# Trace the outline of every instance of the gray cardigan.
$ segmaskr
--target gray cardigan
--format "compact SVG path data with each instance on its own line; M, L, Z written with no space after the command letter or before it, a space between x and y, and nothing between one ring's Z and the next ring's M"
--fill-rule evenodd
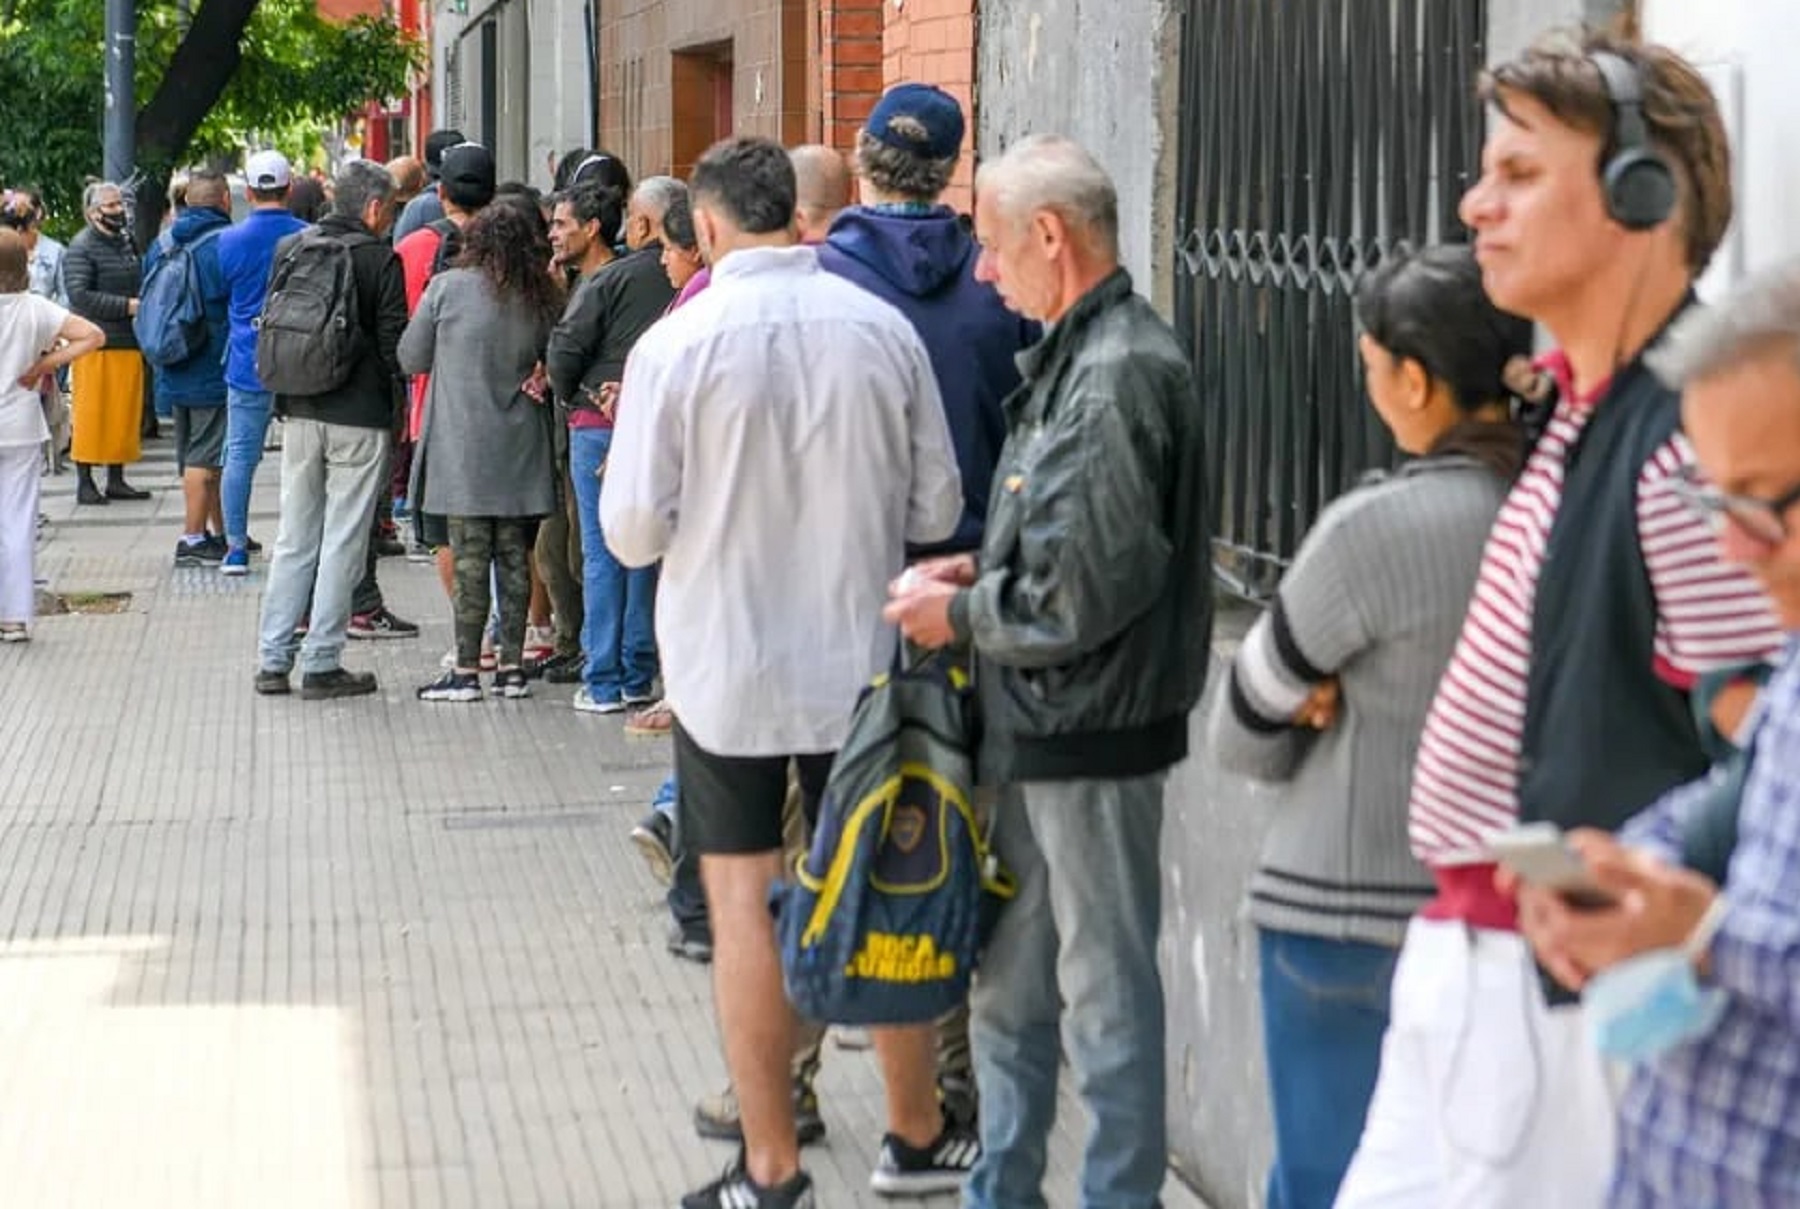
M1408 919L1431 893L1431 877L1409 852L1407 820L1412 772L1424 719L1460 631L1488 535L1507 487L1496 473L1467 457L1426 457L1338 499L1322 514L1281 582L1276 601L1247 635L1210 722L1210 746L1222 766L1277 785L1274 816L1250 890L1251 916L1262 927L1334 939L1398 946ZM1342 690L1336 723L1324 733L1289 725L1314 685L1336 675Z
M542 517L555 510L551 441L551 410L518 392L542 356L554 318L535 316L521 299L498 300L484 277L473 269L450 269L433 278L401 340L398 354L405 373L431 373L409 494L425 511L444 516L485 517Z

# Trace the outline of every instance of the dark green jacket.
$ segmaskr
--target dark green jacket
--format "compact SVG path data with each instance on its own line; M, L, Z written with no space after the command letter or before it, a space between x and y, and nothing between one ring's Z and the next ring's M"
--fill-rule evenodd
M951 619L959 640L973 643L978 657L977 688L984 726L981 764L984 781L1132 778L1165 769L1188 754L1188 715L1200 697L1210 654L1212 579L1201 413L1193 371L1176 336L1119 270L1085 296L1018 361L1025 381L1007 401L1008 431L989 508L978 582L953 600Z

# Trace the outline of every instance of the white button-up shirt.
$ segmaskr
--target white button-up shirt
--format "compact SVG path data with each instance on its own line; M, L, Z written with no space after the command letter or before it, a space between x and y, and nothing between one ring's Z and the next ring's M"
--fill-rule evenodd
M599 506L606 543L623 564L639 567L664 560L656 613L666 695L682 726L702 749L730 757L831 752L842 744L857 693L892 660L896 635L881 619L888 581L903 567L905 544L939 541L952 534L962 509L960 476L931 365L913 326L898 310L845 280L820 270L811 247L743 249L720 260L709 287L644 334L627 363Z

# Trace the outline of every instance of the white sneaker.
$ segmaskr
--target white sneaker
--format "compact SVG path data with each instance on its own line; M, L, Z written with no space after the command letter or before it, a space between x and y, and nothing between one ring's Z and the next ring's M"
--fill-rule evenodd
M579 712L599 714L622 714L627 708L622 700L602 701L595 699L588 688L584 686L575 693L572 704L574 709Z

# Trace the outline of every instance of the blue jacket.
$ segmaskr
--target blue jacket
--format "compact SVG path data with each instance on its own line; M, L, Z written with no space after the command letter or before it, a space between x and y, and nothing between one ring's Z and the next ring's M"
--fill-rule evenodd
M820 265L876 294L900 310L913 323L931 359L955 448L964 491L964 514L952 538L936 546L908 550L913 558L980 549L994 472L1008 429L1002 403L1021 383L1015 356L1040 338L1039 326L1008 311L995 291L974 277L978 249L959 216L945 206L918 213L856 207L840 213L819 251Z
M232 390L261 392L265 389L255 372L255 322L261 314L276 246L281 240L307 228L307 224L283 208L253 209L244 221L220 235L216 242L219 263L229 288L229 338L225 369L225 381Z
M154 367L155 395L162 401L192 406L223 405L226 401L224 362L229 329L228 312L229 288L221 268L219 248L222 235L199 247L193 256L206 318L207 338L205 345L190 359L173 367ZM209 207L194 207L183 212L165 233L179 246L190 245L206 234L230 227L230 216ZM163 236L158 238L150 247L143 260L145 280L165 256Z

